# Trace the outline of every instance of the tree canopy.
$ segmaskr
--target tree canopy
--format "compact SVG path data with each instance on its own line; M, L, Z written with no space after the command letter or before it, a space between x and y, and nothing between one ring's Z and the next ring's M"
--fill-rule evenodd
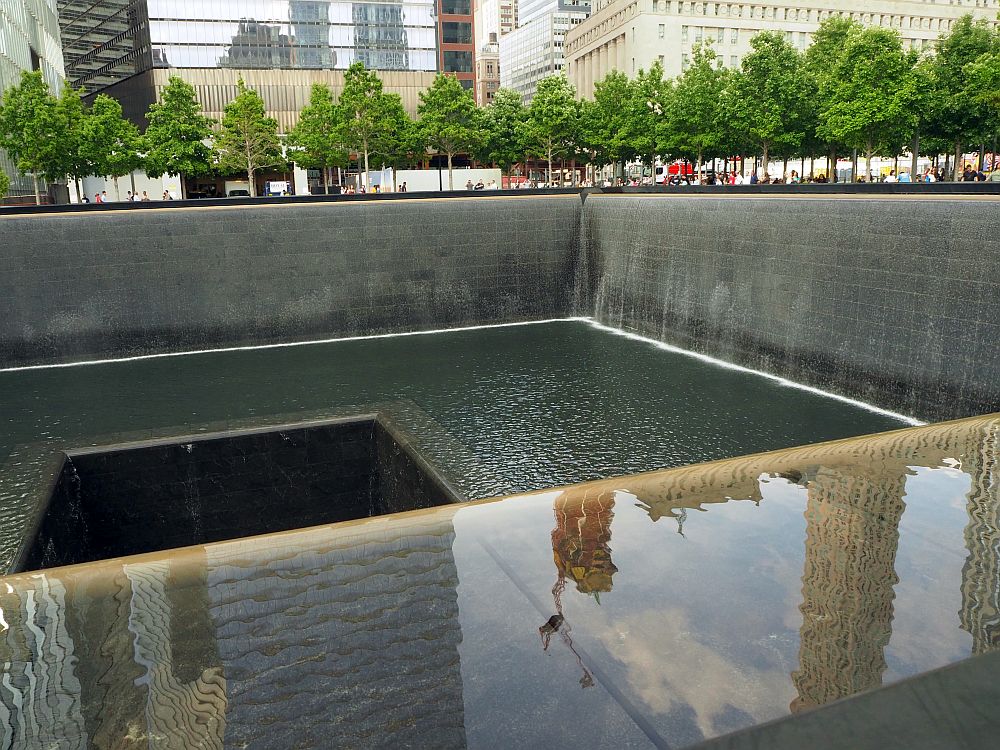
M0 144L9 154L21 174L32 176L36 203L41 203L40 178L55 180L67 174L69 166L65 147L68 142L68 126L64 110L60 107L58 99L52 95L40 71L22 72L20 83L4 92L0 108Z
M311 88L309 104L301 111L297 124L288 135L287 142L295 162L304 167L322 170L324 189L328 186L328 167L347 167L349 155L345 145L343 110L335 103L331 89L324 84L314 83Z
M439 73L429 88L420 93L420 103L418 109L420 124L426 143L431 149L447 157L450 190L454 190L453 173L453 158L456 154L474 151L481 144L482 125L479 111L476 107L471 92L465 89L457 78L451 75Z
M548 182L552 183L552 165L555 158L566 155L577 144L580 137L580 123L581 107L575 96L575 89L563 75L554 75L540 81L529 108L525 133L528 152L546 160L548 167Z
M145 151L145 170L152 177L171 174L199 176L210 173L213 162L213 149L208 143L213 135L212 120L203 115L192 86L178 77L171 76L161 95L161 101L151 105L146 117L148 126L142 140L142 145Z
M250 185L250 197L257 196L255 175L260 169L281 164L285 161L277 131L278 125L275 119L266 115L264 102L256 91L246 86L244 80L239 78L237 96L225 108L216 145L219 156L219 167L224 170L238 171L246 174Z
M101 94L96 97L90 110L82 121L81 134L81 152L89 168L89 173L112 177L115 185L116 200L120 200L117 178L129 174L143 164L139 152L140 135L137 126L123 118L121 104L111 97Z

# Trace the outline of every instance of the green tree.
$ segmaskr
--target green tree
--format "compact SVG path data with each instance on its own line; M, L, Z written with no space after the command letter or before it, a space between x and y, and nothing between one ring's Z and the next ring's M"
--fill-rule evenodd
M804 137L808 110L808 82L803 73L801 58L780 32L761 32L751 40L752 52L747 55L726 90L725 115L734 131L746 142L762 151L766 172L772 149L784 151L799 147Z
M553 158L562 155L577 142L580 125L581 108L575 97L575 90L563 75L556 75L540 80L528 111L528 118L526 126L526 140L529 152L547 160L548 168L547 182L551 183Z
M953 147L955 158L954 167L956 180L961 171L961 159L964 145L989 135L994 126L991 122L989 107L980 100L973 100L968 97L970 64L997 49L997 38L985 20L974 21L971 15L966 15L957 20L949 32L940 36L935 45L936 53L931 62L934 79L932 134L948 141Z
M983 54L973 62L966 65L964 72L966 87L965 92L967 99L976 105L986 107L990 117L995 124L1000 118L1000 52Z
M512 166L524 157L524 125L527 114L520 94L510 89L501 88L495 92L492 103L483 110L483 124L485 136L482 145L482 160L500 166L502 173L509 176Z
M328 167L347 167L348 155L344 143L344 121L341 109L336 105L330 88L324 84L314 83L311 88L310 103L301 111L298 122L289 135L287 142L293 153L295 162L303 167L322 170L324 193L328 192L329 182Z
M390 166L394 168L393 177L395 190L395 169L409 167L422 160L426 154L426 148L419 128L406 112L400 96L394 93L383 94L381 109L382 131L376 140L372 154L379 159L383 167Z
M421 127L428 146L437 153L446 155L447 159L450 191L454 189L453 178L453 158L456 154L474 152L481 141L482 131L480 116L470 91L466 90L454 76L439 73L430 87L421 93L418 109Z
M670 152L668 114L672 106L673 96L673 84L669 81L664 80L663 66L658 61L653 64L648 72L640 70L632 86L630 101L632 144L635 153L654 171L657 156L664 156Z
M344 88L339 98L338 104L343 114L345 143L349 149L363 157L365 184L369 183L370 157L373 152L383 152L387 150L385 141L393 141L392 124L392 105L384 94L382 81L375 72L366 70L363 63L355 62L346 70Z
M822 21L804 55L804 69L811 86L809 107L811 120L806 130L806 141L811 141L814 136L819 142L810 144L817 150L824 149L828 159L829 179L836 180L837 153L845 146L825 128L825 124L818 113L826 107L832 98L832 90L837 81L833 73L841 59L849 37L854 32L861 29L861 25L849 18L840 16L830 16Z
M725 140L722 111L723 97L727 81L727 74L716 66L716 54L711 45L698 43L693 48L691 63L675 83L673 105L669 112L670 129L673 135L673 151L692 157L696 160L696 174L701 175L703 155L707 152L714 156Z
M212 168L213 150L206 142L213 137L213 121L203 115L193 87L178 77L171 76L161 95L161 102L152 104L146 116L148 126L142 140L142 148L146 151L145 162L147 174L152 177L158 177L164 174L177 174L181 176L182 198L187 196L184 181L184 175L198 176L209 173Z
M130 173L141 166L142 160L139 154L140 135L137 126L123 118L121 104L109 96L101 94L97 96L82 124L81 154L88 165L90 173L113 177L116 199L120 201L119 178Z
M583 125L588 145L594 150L597 161L603 164L616 164L631 161L635 156L635 111L633 107L635 88L624 73L615 70L608 73L605 78L595 84L592 106L587 108L587 118ZM553 100L557 107L565 105L569 114L568 105L558 104L565 92L561 89L551 89L557 98ZM566 124L571 126L571 121L567 119ZM555 108L551 113L556 114Z
M65 159L63 172L73 178L78 196L82 196L81 178L94 173L86 151L87 141L85 127L89 116L81 97L81 91L66 84L63 88L59 98L59 108L65 127L63 150Z
M255 90L248 87L240 77L236 97L226 105L216 146L219 156L219 166L221 170L245 173L249 182L251 197L256 197L256 173L261 169L285 163L281 143L277 133L278 125L275 119L267 116L263 100Z
M32 175L36 205L41 203L40 178L55 180L65 175L67 132L66 119L57 99L53 96L40 71L22 72L20 83L6 90L0 103L0 146L6 150L22 175Z
M918 87L913 71L915 56L903 52L900 36L895 30L871 27L850 33L842 56L833 72L834 83L830 87L830 101L821 114L825 129L837 139L863 152L866 163L866 176L871 174L871 158L877 151L909 139L917 125Z
M4 198L7 194L10 184L10 180L6 173L0 170L0 199Z

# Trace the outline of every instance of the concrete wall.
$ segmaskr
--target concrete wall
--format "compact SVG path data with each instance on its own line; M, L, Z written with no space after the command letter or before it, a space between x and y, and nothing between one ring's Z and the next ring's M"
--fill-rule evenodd
M593 195L584 207L584 252L576 307L609 325L926 418L944 418L1000 410L1000 202L975 200L862 199L664 197Z
M579 233L580 201L576 195L526 198L407 200L214 208L134 210L0 217L0 367L161 352L531 320L564 315L569 310Z

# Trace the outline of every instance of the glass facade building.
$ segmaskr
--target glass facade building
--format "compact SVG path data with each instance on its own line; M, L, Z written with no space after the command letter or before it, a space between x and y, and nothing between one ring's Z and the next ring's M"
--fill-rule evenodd
M560 2L558 7L520 24L518 28L500 38L499 45L500 87L516 90L527 105L534 96L539 80L560 73L564 67L563 45L566 34L573 28L587 19L589 15L589 4L579 5L575 2Z
M357 60L373 70L436 71L438 20L434 0L406 0L354 2L343 0L95 0L58 0L69 82L92 93L151 68L344 69Z
M57 16L56 0L0 0L0 98L3 91L19 82L22 71L40 70L54 93L60 93L64 74L63 59L60 47L59 26ZM0 167L11 179L9 194L13 196L33 195L32 179L20 177L5 152L0 151Z

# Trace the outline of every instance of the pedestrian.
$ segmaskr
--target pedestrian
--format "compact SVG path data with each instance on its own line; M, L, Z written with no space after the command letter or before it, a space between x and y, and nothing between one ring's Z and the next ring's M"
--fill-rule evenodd
M885 183L889 184L896 183L899 181L895 174L895 170L890 170L884 181Z
M466 184L466 190L470 190L470 191L474 189L474 185L471 179L469 179Z
M143 191L142 193L141 202L150 202L150 199L147 193L147 191Z
M103 203L101 196L102 195L98 192L99 193L95 193L95 197L94 202L96 204Z
M85 193L82 197L82 198L81 202L85 204L89 204L90 202L89 198Z
M407 184L404 180L399 191L399 192L404 193L408 192L407 191Z
M106 191L102 191L101 196L101 202L104 203L110 202Z
M987 177L987 181L992 182L1000 182L1000 161L997 161L993 166L992 170Z
M134 197L132 192L128 190L126 201L128 202L132 202L134 201Z
M900 183L912 183L912 178L910 173L908 170L904 170L899 176L898 181Z

